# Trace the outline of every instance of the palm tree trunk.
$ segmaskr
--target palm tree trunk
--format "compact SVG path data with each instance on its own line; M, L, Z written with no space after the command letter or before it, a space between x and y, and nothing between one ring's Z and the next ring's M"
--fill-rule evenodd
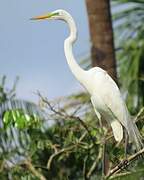
M117 81L116 65L114 49L113 36L112 24L111 20L110 5L110 1L108 0L86 0L87 9L88 15L90 32L91 40L92 45L91 50L92 66L98 66L106 70L112 78L116 81Z

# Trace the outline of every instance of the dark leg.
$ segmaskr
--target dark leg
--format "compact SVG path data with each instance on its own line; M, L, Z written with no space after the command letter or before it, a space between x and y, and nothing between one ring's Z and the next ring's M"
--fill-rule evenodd
M124 130L125 142L125 146L124 144L125 150L125 157L127 160L127 152L128 140L129 140L127 131L126 130L125 128Z

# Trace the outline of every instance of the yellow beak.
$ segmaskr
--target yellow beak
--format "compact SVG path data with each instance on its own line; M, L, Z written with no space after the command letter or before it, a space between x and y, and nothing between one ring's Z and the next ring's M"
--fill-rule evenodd
M48 14L34 17L33 17L29 20L42 20L50 18L53 16L59 15L56 13L48 13Z

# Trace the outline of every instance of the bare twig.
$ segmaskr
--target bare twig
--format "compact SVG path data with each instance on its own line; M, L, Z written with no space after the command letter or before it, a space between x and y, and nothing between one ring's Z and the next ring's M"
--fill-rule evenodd
M33 175L41 180L46 180L46 178L38 171L37 171L31 162L31 161L32 160L28 159L26 160L25 160L24 164L25 164L28 170L30 170Z
M114 174L118 173L119 172L130 165L131 164L137 160L144 157L144 148L142 149L136 153L132 155L126 159L122 160L118 165L111 170L110 171L108 175L105 177L108 178Z
M54 158L59 155L65 152L70 151L74 148L75 148L75 145L71 145L73 146L69 146L68 148L64 148L53 154L52 154L48 160L47 165L48 171L51 167L51 164Z
M67 119L73 119L79 121L81 124L85 129L87 131L90 138L94 145L95 147L96 145L94 138L93 138L89 129L86 124L81 118L77 116L69 115L65 112L63 114L61 111L57 111L51 104L47 99L43 98L41 94L39 92L38 94L39 96L42 100L49 108L51 111L60 116L60 118L64 120Z
M42 101L48 106L51 111L58 115L63 117L64 116L66 115L60 112L62 111L57 111L46 98L42 97L42 96L38 91L38 94Z
M137 173L141 173L144 172L144 169L139 169L141 170L138 170L134 172L135 171L131 172L128 172L120 173L110 177L109 179L114 179L122 177L133 174Z
M102 158L103 148L100 146L99 152L97 157L93 164L92 165L86 176L88 179L90 178L96 167L101 158Z
M51 148L55 150L54 151L56 154L58 152L58 148L61 146L58 144L50 144Z
M89 136L95 147L96 145L95 141L93 137L94 136L92 136L90 131L85 122L78 117L74 116L69 116L69 118L78 120L88 133Z
M75 116L80 110L82 108L81 105L77 107L72 114L72 116Z
M141 114L144 113L144 107L142 107L136 116L134 120L134 122L137 122L139 119L140 116L141 118ZM144 116L143 115L143 117L144 117Z
M87 176L86 165L88 157L88 155L84 158L83 171L83 176L84 180L88 180Z
M66 148L64 148L58 151L51 155L49 159L48 160L47 165L48 171L51 167L51 164L54 158L59 155L63 153L68 152L72 150L76 147L77 147L79 143L83 140L86 135L86 131L79 139L78 143L70 146Z
M49 171L47 167L39 165L36 165L33 167L38 168L39 168L46 171Z

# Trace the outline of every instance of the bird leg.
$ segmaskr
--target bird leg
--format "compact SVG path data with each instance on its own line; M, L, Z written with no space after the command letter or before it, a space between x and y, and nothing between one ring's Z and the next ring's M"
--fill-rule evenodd
M103 147L103 153L102 166L102 176L104 176L104 177L108 174L110 167L110 163L108 153L106 151L106 142L104 142Z
M124 132L125 140L124 144L125 154L125 159L127 159L127 149L128 143L129 137L128 139L128 134L125 128L124 127Z

